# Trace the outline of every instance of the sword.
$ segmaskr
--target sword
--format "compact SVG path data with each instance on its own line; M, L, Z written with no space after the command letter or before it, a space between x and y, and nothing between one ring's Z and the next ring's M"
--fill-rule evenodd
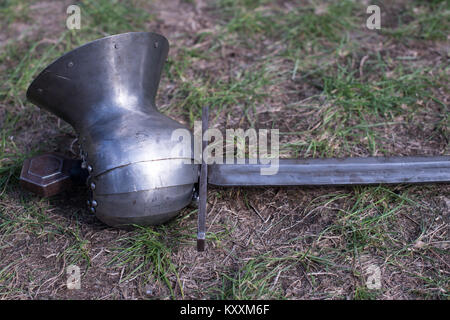
M199 194L197 250L203 252L205 244L207 210L206 206L207 190L207 184L226 187L279 186L328 186L361 185L426 183L444 183L450 181L450 156L405 156L403 157L360 157L339 159L335 158L319 159L278 159L278 172L272 175L261 175L261 169L267 167L265 159L257 159L256 163L251 163L249 159L234 159L234 163L228 164L219 164L215 163L207 165L202 156L201 172L199 183ZM202 138L207 129L209 110L205 106L202 110ZM208 144L203 140L203 151Z
M229 164L209 163L202 158L201 164L184 162L193 158L171 152L185 140L173 140L172 132L186 129L188 139L192 134L183 125L160 113L156 107L155 98L163 65L168 53L169 45L166 38L158 34L145 32L132 32L105 37L86 44L65 54L48 66L33 80L27 91L27 98L34 104L55 114L73 126L79 138L81 161L72 160L57 154L46 154L24 161L20 181L23 187L42 196L51 196L81 182L90 187L89 210L105 223L114 227L128 225L151 225L163 223L174 217L195 198L199 202L198 219L197 248L204 251L206 236L207 185L228 186L356 185L407 183L437 183L450 181L450 156L422 157L378 157L335 159L279 159L276 173L272 175L260 175L261 170L265 168L265 158L255 161L236 159ZM202 138L208 127L208 107L202 109ZM206 141L202 141L204 150L208 145Z
M281 186L334 186L357 185L398 184L438 183L450 183L450 156L405 156L403 157L372 157L309 159L278 159L278 172L271 175L261 175L261 169L268 167L264 159L257 159L256 163L252 163L249 159L236 159L230 164L207 164L203 156L199 171L199 183L194 196L198 205L197 251L204 251L206 238L207 196L207 184L224 187ZM42 196L51 196L61 192L74 185L80 185L84 183L89 175L88 169L83 168L81 160L71 160L59 154L51 153L38 156L25 161L22 170L20 181L23 187ZM202 138L208 127L209 107L204 107L202 111ZM203 140L202 146L203 151L208 146L207 141ZM92 205L88 199L88 206Z

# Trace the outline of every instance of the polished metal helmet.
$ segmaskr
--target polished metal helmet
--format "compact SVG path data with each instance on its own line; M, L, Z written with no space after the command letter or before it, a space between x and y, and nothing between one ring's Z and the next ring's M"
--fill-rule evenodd
M183 154L175 154L173 150L179 150L179 144L187 142L172 138L172 131L186 127L157 111L155 104L155 98L163 66L168 53L169 45L166 38L158 34L145 32L133 32L106 37L86 44L62 56L41 72L28 88L27 97L34 104L53 113L73 126L79 136L83 165L90 173L88 184L92 191L92 197L89 201L90 208L100 220L111 226L118 226L134 224L147 225L163 223L173 217L192 200L194 184L198 181L198 166Z

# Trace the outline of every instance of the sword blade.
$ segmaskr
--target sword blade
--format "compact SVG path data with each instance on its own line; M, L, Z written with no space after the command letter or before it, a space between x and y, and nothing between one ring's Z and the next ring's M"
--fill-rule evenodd
M208 183L219 186L271 186L316 185L362 185L379 184L422 183L450 182L450 156L436 156L430 157L412 156L410 157L374 157L337 159L333 158L323 159L278 159L278 173L271 175L261 175L261 169L270 167L258 160L256 164L251 164L247 158L244 163L237 163L236 158L233 164L209 164L208 169Z

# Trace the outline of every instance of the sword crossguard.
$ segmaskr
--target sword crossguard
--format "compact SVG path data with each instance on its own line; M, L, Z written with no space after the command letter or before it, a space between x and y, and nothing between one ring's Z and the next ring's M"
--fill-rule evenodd
M203 156L200 170L199 187L199 196L198 219L197 248L197 251L201 252L205 250L206 232L206 222L207 206L207 202L208 166L205 160ZM209 108L206 106L202 108L202 150L205 150L207 146L207 141L203 140L204 135L208 128Z

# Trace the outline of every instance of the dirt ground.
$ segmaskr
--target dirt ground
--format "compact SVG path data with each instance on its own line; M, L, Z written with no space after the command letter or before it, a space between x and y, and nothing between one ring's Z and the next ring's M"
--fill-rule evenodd
M381 11L381 30L371 30L366 27L368 1L278 1L250 0L232 1L157 0L153 1L80 1L82 29L67 31L65 10L72 1L0 1L0 133L0 299L448 299L450 287L449 231L450 189L449 184L352 187L227 188L209 187L207 249L202 254L196 251L197 210L192 207L185 208L176 219L162 226L131 230L118 230L104 225L86 209L87 189L80 187L50 198L41 198L22 189L18 181L23 159L43 152L56 151L74 158L76 153L75 133L69 125L25 100L25 91L32 79L52 60L83 43L111 34L132 31L150 31L162 34L170 41L170 51L157 96L157 105L162 112L191 127L200 117L202 105L211 105L210 125L215 128L279 128L282 157L328 157L406 155L449 155L448 114L449 39L448 6L445 1L377 1ZM81 276L81 289L67 289L68 265L78 265Z

